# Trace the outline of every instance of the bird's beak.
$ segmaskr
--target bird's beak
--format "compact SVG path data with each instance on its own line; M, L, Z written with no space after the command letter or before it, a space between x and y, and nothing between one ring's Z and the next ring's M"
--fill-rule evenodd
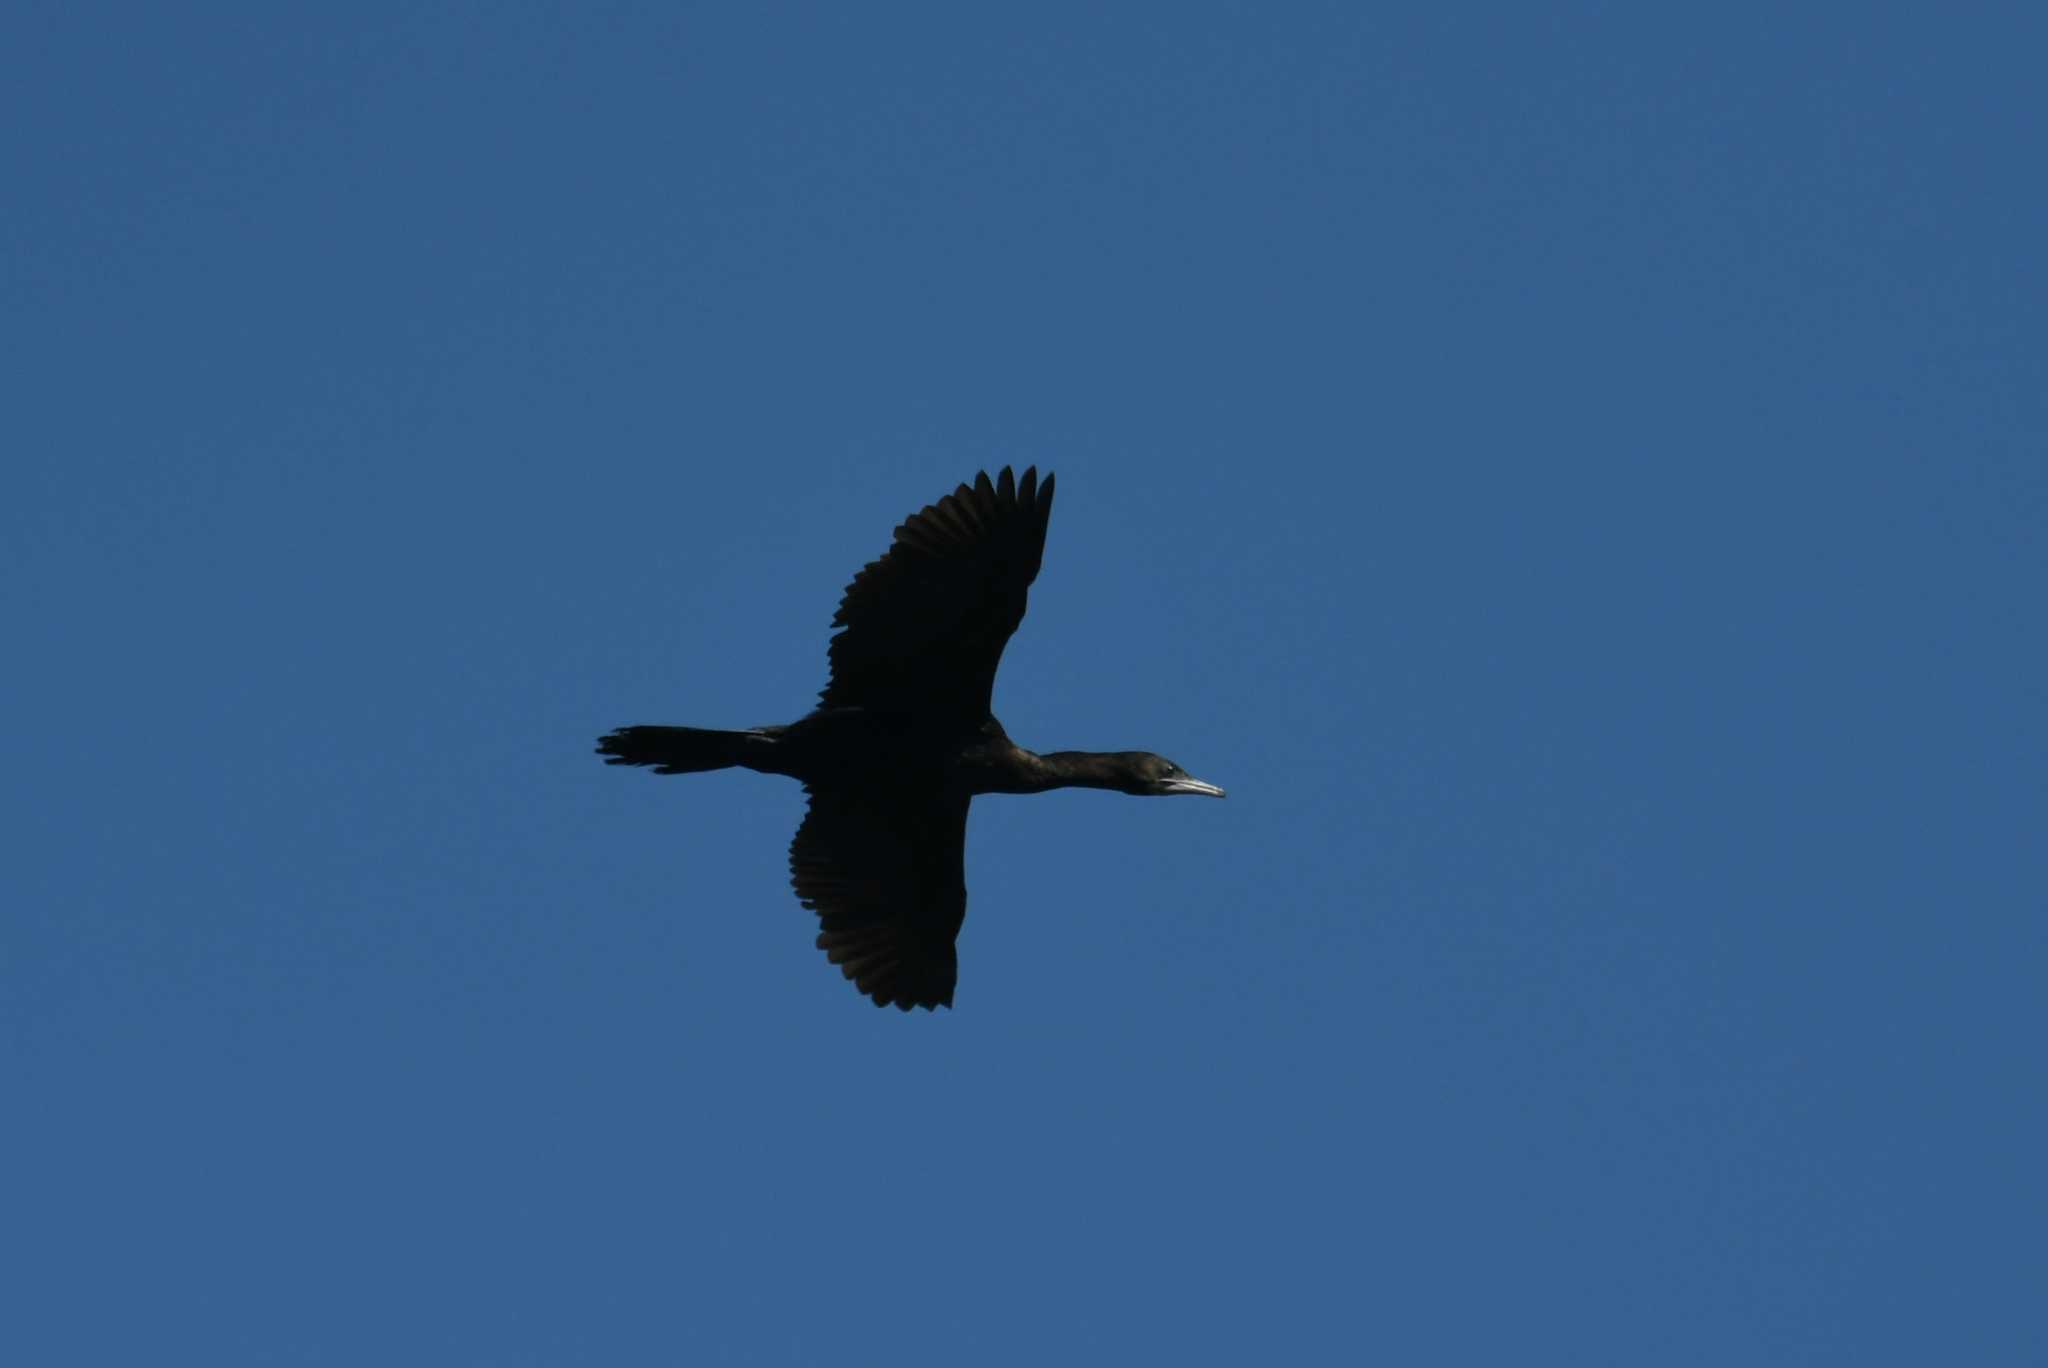
M1163 780L1160 787L1164 794L1191 794L1223 798L1226 791L1215 785L1193 778Z

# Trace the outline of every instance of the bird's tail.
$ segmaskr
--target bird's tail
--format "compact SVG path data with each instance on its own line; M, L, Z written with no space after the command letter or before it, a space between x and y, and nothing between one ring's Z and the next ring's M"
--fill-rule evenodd
M777 742L772 728L737 731L670 726L638 725L616 730L599 739L597 750L612 765L652 766L660 775L711 771L735 766L770 770L770 755Z

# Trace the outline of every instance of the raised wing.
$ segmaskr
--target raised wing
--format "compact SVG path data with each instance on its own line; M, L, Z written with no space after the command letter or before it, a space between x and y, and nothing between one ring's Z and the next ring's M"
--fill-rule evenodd
M958 971L954 943L965 916L964 845L969 798L923 792L811 789L809 812L790 846L791 881L804 905L818 912L822 928L816 944L878 1006L894 1005L902 1010L951 1004Z
M1050 473L1040 484L1034 466L1017 481L1006 466L993 484L986 473L907 519L895 532L891 549L859 572L846 590L832 625L839 629L830 644L830 681L821 694L821 706L949 714L976 721L989 714L994 678L1004 646L1026 612L1028 590L1039 571L1054 489Z

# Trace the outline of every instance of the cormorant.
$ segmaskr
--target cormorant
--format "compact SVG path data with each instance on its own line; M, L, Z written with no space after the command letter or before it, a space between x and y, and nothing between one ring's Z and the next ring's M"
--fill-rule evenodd
M1222 797L1223 791L1150 752L1033 752L1014 745L990 710L993 682L1003 648L1026 612L1028 589L1039 572L1055 481L1028 468L1019 481L1006 466L993 483L985 472L902 522L887 553L861 570L844 591L829 648L830 679L814 712L791 724L732 731L666 726L626 726L599 739L607 764L647 766L664 775L737 767L798 778L809 792L809 810L790 847L791 881L802 904L820 915L819 947L877 1006L950 1007L957 978L955 940L965 915L964 844L968 807L974 795L1088 787L1141 795L1195 794Z

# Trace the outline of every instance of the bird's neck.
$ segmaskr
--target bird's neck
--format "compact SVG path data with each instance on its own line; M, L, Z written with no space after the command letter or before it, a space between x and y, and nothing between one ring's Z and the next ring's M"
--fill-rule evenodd
M1127 779L1115 755L1081 751L1061 751L1032 756L1034 784L1038 791L1069 787L1121 790L1127 787Z

